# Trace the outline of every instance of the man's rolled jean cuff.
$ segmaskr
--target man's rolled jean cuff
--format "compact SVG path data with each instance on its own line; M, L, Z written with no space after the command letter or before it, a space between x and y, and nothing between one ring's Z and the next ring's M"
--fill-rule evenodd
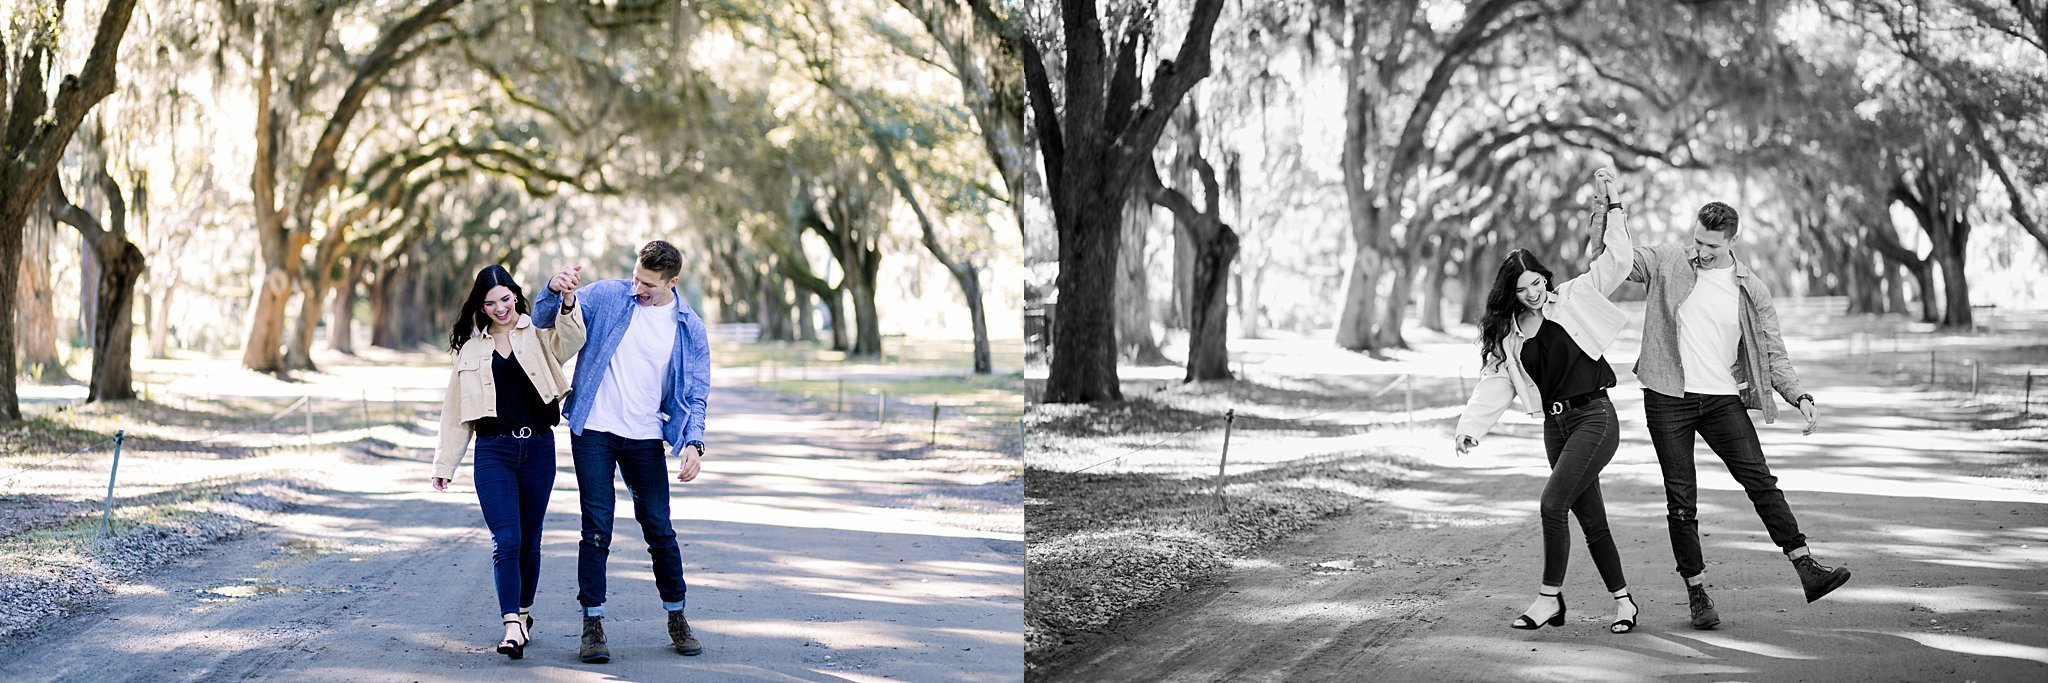
M583 615L586 617L597 617L601 618L603 615L603 605L597 605L595 606L587 606L583 608Z
M685 605L685 601L673 601L675 602L664 601L663 605L666 611L675 612L683 610Z

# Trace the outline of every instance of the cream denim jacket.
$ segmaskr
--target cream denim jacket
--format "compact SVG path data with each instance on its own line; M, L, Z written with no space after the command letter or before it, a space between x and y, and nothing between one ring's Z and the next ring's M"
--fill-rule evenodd
M1544 317L1558 323L1587 355L1600 360L1613 344L1628 321L1625 313L1608 298L1630 272L1632 247L1624 210L1616 208L1608 211L1605 229L1593 253L1597 254L1588 272L1556 286L1552 297L1543 306ZM1533 416L1542 413L1541 398L1520 359L1523 342L1535 332L1521 330L1518 315L1501 344L1505 362L1485 366L1456 428L1456 435L1478 438L1490 430L1510 404L1519 401L1524 411Z
M472 420L497 415L492 363L495 346L488 329L479 330L457 353L444 399L439 443L433 461L434 477L453 480L473 433ZM529 315L522 314L511 333L513 355L533 385L543 403L555 402L570 390L570 383L561 365L578 352L585 341L585 329L581 314L557 316L554 328L534 328Z

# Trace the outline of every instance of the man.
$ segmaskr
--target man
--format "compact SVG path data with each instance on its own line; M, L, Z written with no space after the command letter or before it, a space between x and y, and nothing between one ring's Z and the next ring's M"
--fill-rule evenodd
M1765 389L1773 389L1801 411L1807 422L1803 435L1817 429L1816 401L1803 389L1786 352L1769 290L1732 251L1740 227L1737 212L1722 202L1710 202L1698 210L1690 244L1636 247L1630 280L1648 284L1642 348L1635 370L1644 388L1647 423L1665 481L1668 528L1678 572L1687 584L1693 628L1714 629L1721 621L1705 589L1703 557L1696 516L1695 434L1702 437L1744 488L1773 541L1790 560L1810 603L1844 584L1851 574L1847 568L1830 568L1815 561L1763 454L1747 410L1761 410L1767 424L1776 421L1778 406Z
M710 376L709 348L703 322L676 293L682 255L672 244L656 240L642 247L631 280L603 280L578 289L580 265L557 274L536 302L533 316L536 326L551 326L557 314L582 314L587 333L564 409L569 426L582 512L582 538L579 545L578 600L585 612L579 657L586 663L608 662L610 656L602 626L606 582L605 569L614 522L614 471L621 473L634 501L634 513L650 549L656 584L668 616L668 630L677 653L695 656L702 651L684 616L686 586L676 536L671 523L665 454L682 456L677 481L687 483L698 475L704 448L702 440ZM578 304L565 310L558 290L565 286L578 293Z

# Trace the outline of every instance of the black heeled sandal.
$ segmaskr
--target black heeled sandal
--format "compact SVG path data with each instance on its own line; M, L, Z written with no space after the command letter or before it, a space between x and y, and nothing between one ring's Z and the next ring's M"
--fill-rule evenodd
M1543 622L1538 622L1532 619L1526 614L1518 616L1515 621L1510 624L1512 628L1523 630L1536 630L1545 625L1554 626L1563 626L1565 621L1566 608L1561 593L1549 595L1557 600L1558 612Z
M515 641L510 638L504 639L497 645L496 652L506 655L511 659L516 660L522 659L524 649L530 641L530 631L522 618L503 619L504 624L521 625L521 640Z
M1640 607L1633 599L1631 594L1624 594L1615 598L1617 601L1627 600L1636 613L1629 618L1619 619L1610 625L1610 632L1618 634L1631 633L1635 627L1636 621L1635 617L1640 615Z

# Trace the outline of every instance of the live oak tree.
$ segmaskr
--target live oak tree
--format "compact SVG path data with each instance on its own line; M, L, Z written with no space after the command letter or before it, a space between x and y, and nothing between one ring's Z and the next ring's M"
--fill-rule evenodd
M78 72L61 78L52 94L44 78L63 42L59 29L63 15L61 3L55 12L40 12L32 7L20 7L22 14L4 18L22 29L8 34L13 40L0 39L0 112L0 174L0 420L18 420L21 416L15 382L17 373L14 318L24 225L43 199L43 189L56 172L61 155L88 112L115 89L117 57L135 5L134 0L109 0L103 7L86 59Z
M1140 173L1153 163L1151 153L1184 96L1209 72L1209 45L1223 1L1197 0L1189 12L1186 31L1173 58L1141 66L1140 49L1154 40L1150 3L1133 4L1108 15L1107 32L1103 14L1091 0L1067 0L1059 3L1058 35L1031 36L1023 42L1021 55L1059 241L1059 308L1052 363L1043 400L1050 403L1121 401L1114 333L1114 284L1124 203ZM1053 86L1055 77L1062 86L1056 96Z

